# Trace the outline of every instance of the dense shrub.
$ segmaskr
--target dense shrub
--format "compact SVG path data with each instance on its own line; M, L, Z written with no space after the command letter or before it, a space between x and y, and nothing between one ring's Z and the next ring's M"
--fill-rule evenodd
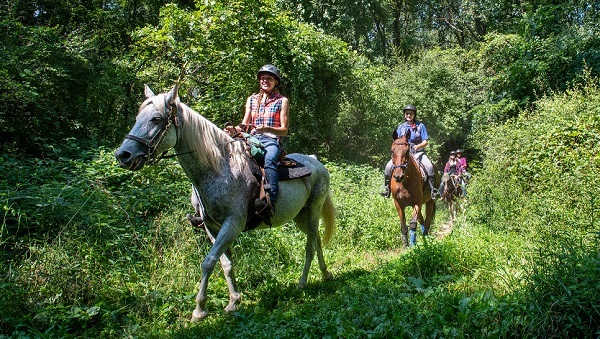
M587 86L574 88L561 95L545 98L538 102L539 109L522 113L519 118L485 131L480 146L484 153L484 165L473 180L470 191L472 197L468 217L474 223L486 225L493 230L531 239L538 249L524 267L528 273L525 278L527 300L534 306L531 312L537 320L532 326L522 324L529 334L563 337L593 336L600 323L597 286L600 282L600 272L597 267L599 249L598 234L598 209L596 175L600 169L600 159L597 153L597 146L600 142L600 97L596 80L591 80Z

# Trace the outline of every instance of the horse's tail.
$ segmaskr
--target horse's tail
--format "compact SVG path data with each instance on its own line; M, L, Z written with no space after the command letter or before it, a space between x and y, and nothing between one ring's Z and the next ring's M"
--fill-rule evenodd
M325 226L325 230L323 238L323 244L326 245L330 242L333 236L335 229L335 207L334 207L330 192L328 192L324 203L321 212L321 216L323 219Z

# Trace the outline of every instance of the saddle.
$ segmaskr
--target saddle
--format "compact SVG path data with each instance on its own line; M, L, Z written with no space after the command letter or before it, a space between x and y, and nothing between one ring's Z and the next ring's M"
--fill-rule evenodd
M416 162L420 172L423 182L426 183L428 178L427 170L420 160L419 157L414 154L411 154L411 155Z
M246 152L252 160L250 170L260 184L259 192L259 196L255 198L254 209L254 213L250 213L244 231L248 231L254 229L262 222L271 226L272 210L272 206L268 192L269 184L266 180L264 169L264 146L259 142L257 138L247 133L235 133L233 138L244 142ZM288 153L282 150L278 163L278 173L279 181L285 181L305 177L311 175L311 171L303 164L293 159L286 156Z

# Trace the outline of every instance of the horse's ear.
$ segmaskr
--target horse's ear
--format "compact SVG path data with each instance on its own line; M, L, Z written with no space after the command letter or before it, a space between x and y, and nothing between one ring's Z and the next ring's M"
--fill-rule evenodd
M174 87L167 93L166 98L167 103L171 106L173 106L173 105L178 98L178 90L179 84L177 83L175 83Z
M392 134L392 139L394 140L398 139L398 134L397 130L394 130Z
M148 98L156 96L147 84L144 84L144 93L147 99Z

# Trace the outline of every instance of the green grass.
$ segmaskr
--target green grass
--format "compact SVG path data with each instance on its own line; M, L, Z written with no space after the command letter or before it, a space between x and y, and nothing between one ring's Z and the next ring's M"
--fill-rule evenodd
M2 197L5 214L2 225L2 250L0 296L0 332L9 337L264 337L344 338L421 337L490 337L545 336L541 329L570 326L558 334L597 336L598 313L598 245L588 240L555 248L552 257L543 253L539 238L474 223L461 214L449 235L441 239L434 235L449 218L445 207L439 203L431 238L418 238L418 246L404 251L401 246L398 217L391 201L378 195L382 179L381 169L349 163L326 163L332 178L332 190L337 211L337 231L332 244L325 249L325 259L336 279L324 283L315 262L311 269L308 286L301 290L296 288L304 259L305 236L291 224L275 229L242 233L233 246L236 273L242 294L242 307L237 313L224 314L229 295L221 270L215 270L209 285L208 318L198 323L189 323L201 274L200 264L209 247L205 234L195 233L184 216L192 210L189 201L189 184L177 164L169 163L133 174L116 168L109 151L100 151L78 161L62 159L49 164L2 158L3 172L14 174L3 179ZM544 312L549 309L556 313L550 316ZM554 282L566 278L561 286Z

